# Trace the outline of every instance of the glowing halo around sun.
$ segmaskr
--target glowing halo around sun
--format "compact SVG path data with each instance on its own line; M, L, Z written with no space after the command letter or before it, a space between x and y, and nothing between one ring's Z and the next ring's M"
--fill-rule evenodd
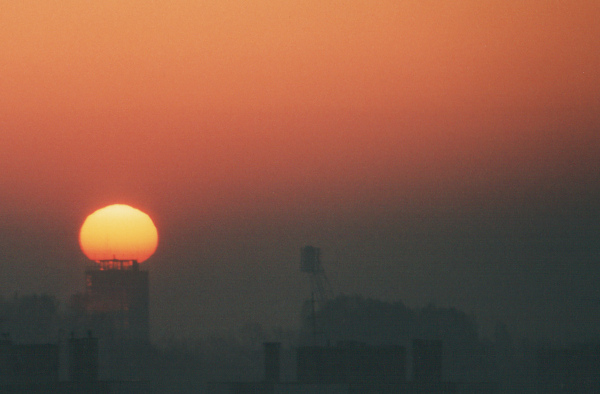
M158 242L158 235L156 227L149 216L140 210L124 204L116 204L99 209L87 217L80 230L79 240L82 251L91 260L98 262L102 260L136 260L140 262L145 261L155 252Z

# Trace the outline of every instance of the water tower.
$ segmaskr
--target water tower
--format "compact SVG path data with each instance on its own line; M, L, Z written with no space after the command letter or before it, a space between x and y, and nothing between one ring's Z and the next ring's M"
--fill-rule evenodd
M307 273L309 277L312 295L320 308L330 299L333 298L333 292L330 284L326 276L320 261L320 248L309 246L305 246L301 248L301 272Z

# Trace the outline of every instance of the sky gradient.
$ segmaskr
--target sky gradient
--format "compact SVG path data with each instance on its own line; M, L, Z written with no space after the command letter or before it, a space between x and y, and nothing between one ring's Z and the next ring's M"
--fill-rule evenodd
M65 298L82 288L86 260L76 240L85 216L106 205L123 202L150 214L159 231L159 250L147 263L150 271L154 336L170 333L190 337L212 329L233 327L247 321L288 326L294 324L309 287L299 271L299 248L307 243L322 247L325 267L335 290L421 305L431 301L475 313L484 323L502 319L521 332L544 335L590 335L599 324L600 192L600 4L596 1L337 1L101 1L0 1L0 286L5 297L14 292L49 292Z

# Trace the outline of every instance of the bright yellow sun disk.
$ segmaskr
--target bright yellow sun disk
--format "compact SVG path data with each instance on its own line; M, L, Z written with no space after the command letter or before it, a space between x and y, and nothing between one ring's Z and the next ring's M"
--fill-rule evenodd
M135 260L141 262L147 259L155 252L158 242L157 230L149 216L143 212L130 206L121 204L114 204L98 210L87 217L81 228L79 238L81 249L88 258L95 261L115 259L122 260Z

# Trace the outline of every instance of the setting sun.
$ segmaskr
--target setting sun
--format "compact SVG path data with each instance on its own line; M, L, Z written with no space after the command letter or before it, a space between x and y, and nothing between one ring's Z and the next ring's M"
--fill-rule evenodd
M115 259L122 260L136 260L141 263L150 257L156 249L158 240L157 230L150 217L143 212L130 206L121 204L116 204L99 209L87 217L81 228L79 237L81 249L88 258L95 261Z

